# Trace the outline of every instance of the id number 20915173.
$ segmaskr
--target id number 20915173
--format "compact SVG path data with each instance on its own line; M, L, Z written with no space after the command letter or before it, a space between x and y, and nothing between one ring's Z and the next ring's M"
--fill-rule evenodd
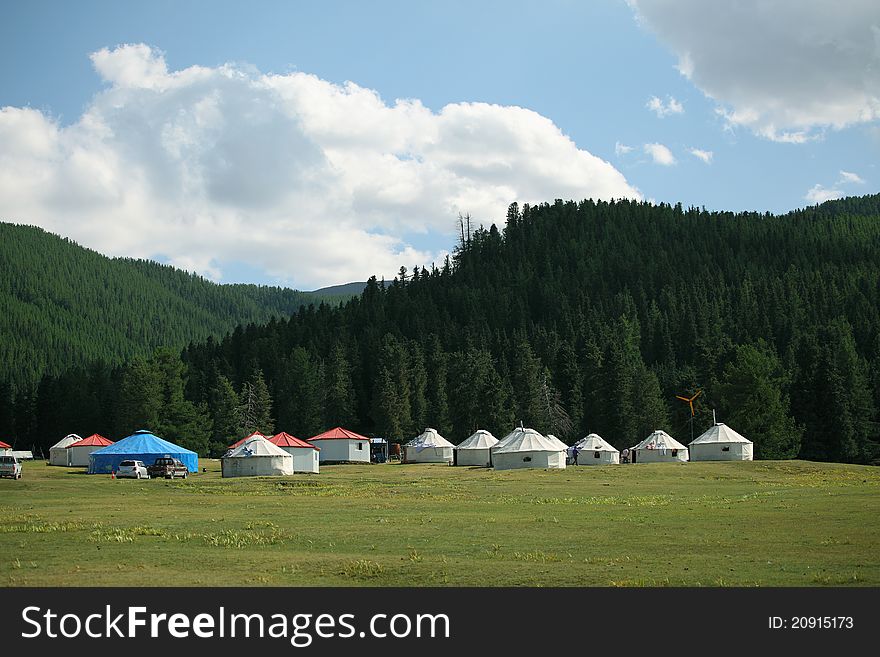
M770 616L768 619L768 625L769 629L785 629L800 630L821 629L825 630L832 629L854 629L854 618L850 616L792 616L788 618L784 618L779 616Z

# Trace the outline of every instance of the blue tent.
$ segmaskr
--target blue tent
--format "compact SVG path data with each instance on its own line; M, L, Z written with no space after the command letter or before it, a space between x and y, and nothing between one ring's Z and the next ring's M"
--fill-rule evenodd
M187 467L190 472L198 472L198 455L193 451L186 449L162 439L145 430L138 430L133 434L113 444L90 453L89 474L110 473L118 469L120 462L124 460L139 460L148 466L153 464L157 458L168 456L179 459Z

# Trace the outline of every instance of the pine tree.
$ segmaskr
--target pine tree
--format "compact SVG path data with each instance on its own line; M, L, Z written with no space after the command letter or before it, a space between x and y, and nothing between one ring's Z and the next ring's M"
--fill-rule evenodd
M485 350L472 350L468 352L453 354L451 380L449 393L452 434L463 439L478 429L486 429L496 435L505 434L512 429L514 422L509 386L496 369L490 353Z
M806 425L800 452L801 458L818 460L827 459L844 462L868 462L876 456L878 438L876 425L873 420L876 414L867 365L857 352L851 325L844 318L837 318L823 327L814 338L807 338L802 342L800 357L801 367L795 384L798 404Z
M373 416L374 424L379 435L393 442L402 442L406 436L405 430L400 420L399 401L393 375L389 368L383 367L380 371L374 390Z
M274 434L274 421L272 415L272 400L261 369L257 368L252 373L248 380L243 385L239 394L240 406L240 416L242 423L242 430L247 434L258 431L264 435L270 436Z
M153 364L142 358L137 358L124 370L119 396L116 435L126 436L140 429L156 431L163 413L164 400L162 374Z
M410 347L409 360L411 421L414 432L427 426L426 421L428 413L427 388L428 377L423 352L420 346L414 342Z
M569 414L564 406L560 392L554 388L550 379L550 372L546 368L541 379L541 389L542 411L541 426L545 427L545 431L565 441L572 437L573 429L573 423Z
M742 345L736 348L733 360L726 366L717 393L713 396L722 401L722 417L724 422L752 441L756 458L771 459L785 459L797 456L803 431L791 416L789 398L785 392L786 378L781 362L774 350L766 342L759 340L756 344Z
M585 352L582 389L584 397L583 407L583 426L582 433L596 432L610 439L610 429L609 408L606 404L606 382L603 375L605 371L603 350L594 339L589 339L585 345L584 354Z
M558 374L558 387L560 394L560 405L567 410L571 423L570 436L568 432L564 435L571 437L586 435L584 424L584 411L583 376L574 347L571 343L566 342L561 347L557 355L555 369Z
M222 456L229 445L236 441L238 437L243 437L243 423L240 414L240 401L238 395L228 378L219 374L209 393L209 407L212 420L212 429L211 442L209 446L210 453L215 457Z
M323 401L323 377L321 364L303 347L297 347L292 351L284 369L283 381L280 387L284 395L277 401L279 426L293 435L307 438L320 433L322 429Z
M161 395L161 405L158 418L153 430L157 435L201 454L207 454L212 427L206 404L196 404L186 399L184 394L186 369L179 355L170 349L161 348L156 350L148 365L158 376Z
M382 436L400 442L406 437L412 437L417 429L413 424L411 410L411 378L408 355L406 349L395 336L389 333L384 336L378 365L379 370L378 383L374 391L373 413L376 427Z
M525 426L537 428L540 432L547 417L545 388L543 384L543 367L528 341L524 338L518 342L510 363L511 381L515 397L517 421L523 422ZM548 430L544 426L543 431Z
M16 446L27 445L33 451L35 456L40 455L48 457L48 450L52 443L51 438L38 433L37 427L39 419L36 412L35 391L26 390L19 390L14 399L14 418L16 442Z
M633 409L632 428L633 434L637 437L645 437L655 430L669 426L668 407L664 400L656 373L644 365L633 379L631 404Z
M450 429L450 421L447 389L448 383L448 356L443 350L440 342L436 335L432 334L429 339L429 344L426 362L427 373L426 392L427 407L425 425L437 428L442 431Z
M20 441L15 424L15 410L13 389L12 385L4 381L0 381L0 440L14 446Z
M328 427L353 425L355 419L355 395L352 380L351 367L341 343L335 342L326 361L325 371L324 425Z
M603 361L602 374L605 384L603 388L602 403L606 417L606 439L619 448L640 442L647 434L643 435L641 429L643 423L637 415L640 403L638 380L645 370L639 349L640 339L637 321L622 316L616 324L614 333L616 338L606 345L606 353Z

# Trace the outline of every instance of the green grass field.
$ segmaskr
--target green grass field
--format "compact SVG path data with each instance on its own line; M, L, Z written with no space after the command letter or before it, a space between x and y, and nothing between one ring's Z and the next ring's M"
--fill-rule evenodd
M863 466L794 462L651 464L501 472L433 465L326 466L320 474L278 478L221 479L219 461L201 460L208 471L182 480L114 480L106 475L85 475L81 469L50 467L41 462L26 462L22 481L0 480L0 586L162 585L481 586L877 586L880 582L880 469Z

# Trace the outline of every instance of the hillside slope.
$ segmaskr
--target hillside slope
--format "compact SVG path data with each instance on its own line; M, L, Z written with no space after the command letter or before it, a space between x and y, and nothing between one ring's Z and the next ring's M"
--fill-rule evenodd
M0 380L11 379L20 385L32 383L45 373L56 373L94 361L117 364L137 355L147 354L160 345L180 348L191 341L225 334L238 324L265 323L271 316L286 317L304 305L320 301L324 296L275 287L248 285L220 285L165 265L143 260L112 259L35 227L0 223Z

